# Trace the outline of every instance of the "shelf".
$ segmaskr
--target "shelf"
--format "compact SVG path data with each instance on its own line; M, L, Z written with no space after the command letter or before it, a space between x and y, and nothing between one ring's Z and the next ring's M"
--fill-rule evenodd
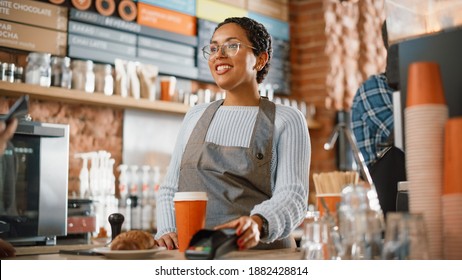
M0 81L0 91L1 95L20 96L27 94L33 99L50 101L82 104L98 106L106 106L121 109L132 109L179 114L185 114L190 108L189 106L179 103L160 101L151 101L144 99L140 99L138 100L131 97L126 98L119 96L107 96L101 93L96 93L90 94L83 91L66 89L55 87L43 87L35 85L20 83L12 83ZM318 129L323 126L315 120L309 119L307 121L309 129Z
M135 109L180 114L184 114L191 108L188 106L183 104L163 101L151 101L144 99L139 99L139 100L129 97L125 98L120 96L107 96L101 93L96 93L90 94L83 91L66 89L55 87L43 87L35 85L20 83L12 83L0 81L0 91L1 95L18 96L28 94L32 99L58 101L69 103L74 103L101 106L106 106L121 109Z

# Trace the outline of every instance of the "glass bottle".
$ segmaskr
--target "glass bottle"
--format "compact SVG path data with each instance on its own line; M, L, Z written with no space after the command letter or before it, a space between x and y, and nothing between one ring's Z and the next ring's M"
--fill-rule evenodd
M72 71L70 67L70 65L71 61L69 57L61 57L53 56L51 59L52 70L51 83L52 86L65 88L69 89L71 88L72 80Z
M89 60L73 60L72 63L72 72L73 70L72 79L72 88L75 89L84 91L88 93L93 93L95 89L95 75L93 71L93 61Z
M47 53L29 53L27 60L28 63L26 67L26 71L25 82L29 84L34 84L46 87L49 87L51 84L51 69L50 62L51 54Z

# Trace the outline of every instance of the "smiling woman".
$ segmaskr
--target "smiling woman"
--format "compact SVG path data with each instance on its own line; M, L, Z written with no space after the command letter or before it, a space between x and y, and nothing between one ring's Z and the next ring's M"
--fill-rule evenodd
M268 249L294 247L295 243L290 234L301 222L307 210L308 182L310 159L310 144L306 121L302 113L292 107L275 104L267 99L260 97L258 86L264 79L268 72L272 53L271 37L263 25L249 18L228 18L217 26L210 41L202 50L216 84L226 92L226 99L194 106L185 116L167 174L159 190L157 214L158 226L157 241L159 245L172 249L178 247L177 227L175 223L173 198L176 192L206 192L208 198L206 214L206 228L234 228L238 236L237 243L240 250L251 248Z

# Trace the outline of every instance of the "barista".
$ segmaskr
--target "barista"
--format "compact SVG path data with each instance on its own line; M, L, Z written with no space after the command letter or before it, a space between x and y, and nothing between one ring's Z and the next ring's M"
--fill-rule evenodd
M262 249L275 249L295 246L295 242L290 234L303 220L307 207L310 149L309 136L305 118L300 111L292 107L276 104L259 96L258 87L268 73L272 52L271 37L263 25L249 18L227 18L215 30L209 44L202 49L215 82L221 89L226 90L226 98L215 102L197 105L191 109L185 117L166 177L160 188L158 198L158 231L156 237L159 245L172 249L178 246L178 242L174 217L173 198L177 191L204 191L208 194L206 228L234 228L239 237L237 241L240 251L251 248Z
M0 121L0 157L4 155L3 154L9 140L13 135L17 127L18 123L17 119L13 119L11 122L7 123ZM1 239L0 240L0 258L9 257L15 256L15 250L13 246L9 243Z

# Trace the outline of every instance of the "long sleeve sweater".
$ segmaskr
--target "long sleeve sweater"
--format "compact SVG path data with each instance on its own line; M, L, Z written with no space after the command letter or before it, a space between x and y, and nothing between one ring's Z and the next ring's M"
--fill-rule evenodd
M301 223L306 213L309 188L309 174L311 150L309 135L306 120L300 111L288 106L277 104L274 128L271 167L271 180L272 198L254 206L249 215L260 213L268 220L269 234L262 242L269 242L286 237ZM194 107L187 113L183 121L166 175L160 187L157 199L157 217L158 229L156 239L169 232L176 232L173 199L174 194L178 189L178 185L182 156L191 133L198 121L209 104L202 104ZM208 129L205 141L224 146L230 146L249 147L251 137L259 108L258 106L221 106L216 113Z

